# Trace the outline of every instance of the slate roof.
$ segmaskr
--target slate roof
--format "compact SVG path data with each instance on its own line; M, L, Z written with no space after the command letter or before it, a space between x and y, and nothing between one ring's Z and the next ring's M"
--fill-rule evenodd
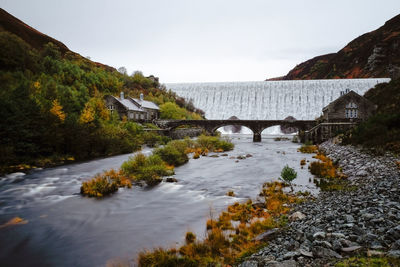
M121 100L120 98L112 96L115 99L125 107L129 110L137 111L141 112L145 112L145 110L141 108L136 105L130 100L125 98Z
M142 100L134 98L130 98L134 101L140 106L144 108L159 110L159 107L154 103L150 101Z

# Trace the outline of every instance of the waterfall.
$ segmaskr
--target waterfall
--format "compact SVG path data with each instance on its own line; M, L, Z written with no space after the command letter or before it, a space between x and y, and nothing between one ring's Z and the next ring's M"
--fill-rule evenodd
M375 79L348 79L326 80L300 80L278 81L236 82L200 83L172 83L166 84L167 90L168 88L187 100L192 100L195 106L205 111L205 115L207 119L227 119L232 116L236 116L240 119L250 119L281 120L291 115L298 120L307 120L314 119L322 114L322 109L340 96L340 92L347 89L352 90L361 95L378 83L389 82L390 78L377 78Z

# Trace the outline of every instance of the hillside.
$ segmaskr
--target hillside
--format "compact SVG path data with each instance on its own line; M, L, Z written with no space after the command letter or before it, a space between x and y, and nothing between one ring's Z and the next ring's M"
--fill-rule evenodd
M167 118L169 114L177 113L181 119L201 119L202 112L186 101L159 84L158 80L151 77L144 77L140 71L130 75L122 74L111 67L91 61L70 50L62 43L34 29L1 9L0 14L0 130L0 172L23 169L27 165L44 166L67 159L83 159L131 152L139 148L145 143L154 144L161 137L147 134L140 125L120 119L106 109L103 98L107 94L117 95L123 90L127 96L138 97L142 92L145 99L160 105L161 116ZM167 114L162 114L165 109Z
M33 48L37 50L42 50L45 45L50 42L57 46L62 55L64 55L68 52L76 57L81 57L79 54L69 50L67 46L61 42L37 30L26 24L17 18L13 16L3 9L0 8L0 31L6 31L14 34L18 36ZM96 62L89 61L99 67L102 67L110 71L114 71L115 68Z
M400 77L400 15L398 15L386 22L383 26L376 30L362 35L352 41L342 49L336 53L328 54L315 57L298 65L285 76L280 79L284 80L305 79L328 79L351 78L363 78Z

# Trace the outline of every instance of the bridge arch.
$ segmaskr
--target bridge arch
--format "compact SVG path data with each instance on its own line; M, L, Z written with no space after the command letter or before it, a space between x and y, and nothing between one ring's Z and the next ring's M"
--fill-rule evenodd
M285 125L293 127L296 127L300 130L307 130L312 128L317 123L313 120L307 121L302 121L298 120L296 121L274 120L158 120L154 123L161 128L172 130L182 125L198 126L202 128L211 134L212 134L219 128L224 126L233 125L238 125L246 127L250 129L253 133L253 142L261 142L261 134L263 130L269 127L277 125Z

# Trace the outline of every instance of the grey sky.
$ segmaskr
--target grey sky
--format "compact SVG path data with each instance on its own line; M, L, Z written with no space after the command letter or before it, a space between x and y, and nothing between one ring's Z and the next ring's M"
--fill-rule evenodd
M311 0L274 1L264 0L203 0L199 1L183 0L130 0L70 0L66 1L50 0L0 0L0 6L7 11L38 30L63 42L72 50L97 61L116 67L125 66L129 73L139 69L146 75L153 74L160 77L161 82L230 81L244 81L257 80L284 75L297 64L312 57L326 53L336 52L357 36L380 27L387 20L400 13L400 0L337 0L333 1Z

